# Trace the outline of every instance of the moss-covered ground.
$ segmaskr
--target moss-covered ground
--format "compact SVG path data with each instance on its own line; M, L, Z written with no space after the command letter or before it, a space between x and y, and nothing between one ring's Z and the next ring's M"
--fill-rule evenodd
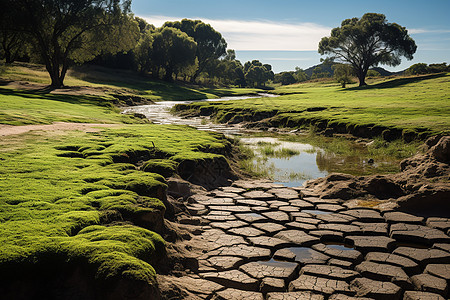
M343 89L338 84L331 82L310 83L279 87L272 91L281 97L240 100L223 102L197 103L186 106L182 109L191 109L195 111L212 112L220 123L235 119L247 121L260 119L264 117L271 117L269 125L293 127L299 127L303 125L318 124L324 129L328 127L339 128L352 128L354 133L359 128L379 129L380 134L383 129L392 129L402 133L410 133L414 136L425 136L441 132L449 132L450 124L450 73L424 76L379 80L366 87L361 88L353 87Z
M230 143L220 134L201 132L186 126L164 126L148 124L138 124L141 120L128 116L120 115L108 96L59 95L36 91L27 91L4 88L0 90L0 124L16 125L33 124L48 124L56 121L119 124L111 128L103 128L90 132L70 130L62 131L33 131L18 135L0 136L0 271L2 280L8 280L33 269L33 266L66 264L87 265L97 280L104 281L113 278L123 278L148 284L155 284L155 264L165 253L165 242L161 236L163 216L165 210L166 178L176 172L178 164L184 160L202 160L223 156L213 153L224 153ZM36 81L41 76L40 69L35 72L23 70L22 79L25 74ZM8 76L15 77L11 73L18 72L17 66ZM9 278L10 271L16 275Z
M76 131L58 132L38 132L2 137L0 144L0 252L0 270L12 265L31 264L39 261L44 257L62 258L66 261L82 260L97 267L97 278L102 279L118 276L153 282L155 273L151 263L164 253L164 240L154 231L156 224L139 224L140 216L144 214L162 215L165 209L161 200L165 195L166 186L164 176L168 169L175 170L177 162L185 158L201 159L219 155L208 152L220 152L229 143L217 135L205 133L188 127L172 126L145 125L125 125L119 128L104 128L99 132L87 133Z

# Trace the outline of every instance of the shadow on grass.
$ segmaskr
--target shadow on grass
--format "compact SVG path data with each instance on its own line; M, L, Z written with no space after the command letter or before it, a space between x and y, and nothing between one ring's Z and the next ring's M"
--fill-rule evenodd
M74 104L88 104L100 106L107 106L111 103L108 99L97 96L83 95L77 95L55 94L51 94L50 92L52 88L47 87L37 90L30 91L26 90L16 90L10 89L0 88L0 95L11 96L16 96L31 99L40 99L56 101L64 102Z
M407 84L419 82L425 80L437 78L446 76L446 73L441 73L437 74L433 74L414 77L402 78L400 78L384 82L372 85L370 85L359 87L354 87L346 89L342 89L341 91L363 90L372 89L380 89L393 88L405 85Z

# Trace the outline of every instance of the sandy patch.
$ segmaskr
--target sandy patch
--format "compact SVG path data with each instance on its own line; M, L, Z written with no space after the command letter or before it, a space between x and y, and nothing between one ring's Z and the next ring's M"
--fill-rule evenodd
M62 131L77 130L87 132L96 132L100 131L100 127L117 127L121 124L106 124L84 123L76 123L60 122L56 122L48 125L43 125L39 124L35 125L26 125L20 126L4 125L0 124L0 136L4 136L15 135L25 133L31 131L35 131L39 130L44 131Z

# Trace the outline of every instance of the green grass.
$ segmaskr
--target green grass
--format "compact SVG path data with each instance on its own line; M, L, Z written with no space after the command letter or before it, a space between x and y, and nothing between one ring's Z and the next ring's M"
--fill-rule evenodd
M143 121L127 115L118 114L118 109L113 106L109 97L89 96L78 96L62 95L13 90L0 88L0 124L16 125L39 124L49 124L56 122L117 123L138 123Z
M207 88L194 85L179 83L171 83L140 75L135 72L123 70L112 69L96 66L82 66L70 69L64 82L66 86L89 87L101 92L106 92L111 94L118 93L122 93L138 95L153 101L172 100L194 100L210 98L217 98L225 96L237 96L250 94L254 94L263 91L259 89L241 88ZM10 66L5 67L4 71L0 74L0 79L16 81L25 81L29 82L49 85L51 81L48 74L42 65L22 63L15 63Z
M230 119L230 114L241 116L246 120L251 121L257 117L265 114L274 115L268 124L279 127L299 127L305 124L319 124L323 127L333 127L353 128L355 132L360 128L385 128L398 130L404 134L413 133L417 136L424 135L429 135L441 132L449 132L450 124L450 74L438 74L418 77L391 79L378 82L364 88L351 87L343 90L338 84L330 82L300 84L277 88L273 92L282 95L276 98L265 98L209 103L198 103L192 104L186 108L200 110L212 109L218 121L226 121Z

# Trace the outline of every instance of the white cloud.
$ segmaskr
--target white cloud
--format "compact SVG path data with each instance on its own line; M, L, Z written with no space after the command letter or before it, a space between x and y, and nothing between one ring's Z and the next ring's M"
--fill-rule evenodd
M450 30L446 30L442 29L438 30L432 30L417 28L410 28L412 29L408 29L408 33L413 34L433 33L450 33Z
M257 50L274 51L278 50L291 51L316 51L319 42L322 37L330 35L331 29L332 28L312 23L299 23L295 24L266 21L262 20L258 21L226 20L217 20L201 18L192 18L195 19L200 19L211 26L223 35L228 44L228 49L241 50ZM183 18L161 16L140 16L148 22L159 27L166 21L175 21Z

